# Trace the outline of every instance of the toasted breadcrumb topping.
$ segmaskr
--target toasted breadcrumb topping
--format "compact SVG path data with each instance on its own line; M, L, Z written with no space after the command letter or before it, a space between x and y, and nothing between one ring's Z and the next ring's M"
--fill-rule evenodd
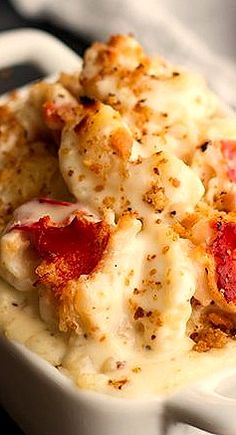
M27 291L37 299L37 312L51 334L51 338L61 334L76 351L55 360L55 366L72 372L77 384L82 387L126 393L145 371L140 355L147 362L154 362L171 354L167 365L172 363L181 352L193 356L225 350L235 342L236 330L236 118L223 111L221 104L201 76L169 63L158 56L148 56L132 35L114 35L105 43L96 42L85 52L82 70L69 74L63 73L53 82L42 81L30 86L27 93L13 92L0 106L0 274L18 293ZM11 310L21 310L30 302L11 300ZM0 325L1 319L1 294L0 290Z

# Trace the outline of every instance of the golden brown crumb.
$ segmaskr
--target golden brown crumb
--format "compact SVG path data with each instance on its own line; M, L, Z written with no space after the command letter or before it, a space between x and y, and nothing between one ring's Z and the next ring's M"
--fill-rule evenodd
M169 181L173 186L173 187L178 188L180 185L180 181L176 178L171 177L170 176Z
M143 318L145 316L145 312L142 307L139 306L136 310L134 314L134 320L138 320L139 318Z
M206 352L213 348L218 349L219 349L223 348L226 344L228 340L228 338L226 334L218 328L216 329L210 326L207 326L198 332L196 332L191 334L190 337L195 343L192 349L198 352Z
M133 140L131 135L127 133L127 132L122 126L114 131L113 131L110 137L110 144L114 151L124 159L128 159L132 145Z
M156 258L156 254L148 254L147 257L147 261L150 261Z
M206 308L202 307L198 300L193 297L192 296L191 301L192 306L195 315L193 321L193 327L194 331L190 334L190 338L195 342L193 349L199 352L204 352L214 348L220 348L224 347L227 342L231 339L235 339L236 333L236 325L235 318L229 313L221 311L217 308L215 304L210 304L210 306Z
M104 188L104 186L102 185L97 185L96 187L95 185L94 191L99 192L101 192Z
M228 316L227 313L217 312L211 312L206 315L207 321L213 325L213 326L218 327L222 330L230 330L235 327L233 320L233 319Z
M219 193L214 196L214 206L220 211L230 212L231 211L236 209L236 197L234 192L233 190L228 192L223 191Z
M116 364L117 369L123 369L126 365L126 361L117 361Z
M180 237L185 238L189 238L190 236L190 232L179 222L175 222L172 226L172 228Z
M170 247L166 245L166 246L163 247L162 252L163 255L167 253L169 251Z
M134 367L132 370L133 373L140 373L141 372L141 368L139 367Z
M193 213L191 214L187 214L185 218L183 219L181 223L183 227L187 229L187 230L191 229L194 225L194 224L198 222L199 218L199 214L197 213Z
M153 185L143 196L143 201L153 207L156 212L162 212L167 203L167 199L165 193L165 191L163 187L159 187L155 185Z
M129 382L127 378L123 378L125 379L112 379L114 380L110 379L108 382L108 385L114 387L116 389L121 390L124 386L125 385Z
M115 198L110 196L108 196L103 199L103 203L106 208L112 208L115 202Z

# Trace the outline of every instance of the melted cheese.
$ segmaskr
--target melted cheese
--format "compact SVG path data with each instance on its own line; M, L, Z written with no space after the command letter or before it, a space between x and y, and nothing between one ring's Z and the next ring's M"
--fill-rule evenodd
M202 354L192 350L194 342L189 338L188 325L194 312L191 300L194 295L207 307L212 303L204 264L206 244L210 239L209 220L215 216L214 206L221 210L226 204L217 205L216 196L223 190L227 192L228 211L235 211L235 184L229 177L224 157L217 141L236 138L235 119L222 113L218 100L208 89L202 77L169 64L158 57L148 58L133 37L116 36L106 44L96 43L87 51L79 85L75 85L75 76L64 78L65 86L73 91L73 96L59 83L34 85L23 99L11 100L10 107L16 120L14 135L9 125L2 127L1 153L8 158L22 139L22 128L26 131L30 140L37 140L39 135L45 135L59 145L59 161L60 171L68 188L78 202L56 206L46 201L33 200L16 209L0 240L0 273L6 282L0 282L0 329L9 339L21 342L72 378L79 387L126 397L168 394L211 373L213 365L215 370L235 364L236 346L231 339L223 349L214 349ZM41 266L41 259L35 250L29 234L21 232L17 225L29 225L48 215L55 225L63 225L73 220L79 209L92 223L104 220L110 231L110 238L102 257L92 272L72 279L61 288L60 299L54 298L53 290L47 282L38 283L37 267ZM49 171L36 154L35 167L40 163L40 175L51 173L51 163L57 167L57 157L50 157ZM200 200L209 208L204 213L199 205ZM0 179L0 186L6 195L6 185ZM204 152L205 141L213 141ZM29 154L29 143L24 141L24 146ZM25 201L16 201L14 208ZM10 194L15 191L9 183ZM24 195L25 200L35 195ZM23 175L28 187L30 183Z
M227 349L213 350L207 353L201 354L192 351L179 349L178 353L169 349L153 358L153 351L147 349L141 352L137 350L130 350L130 341L121 343L115 337L107 343L94 343L82 337L70 336L60 333L56 329L50 328L39 318L37 297L35 293L28 293L18 292L1 280L0 285L0 330L8 339L22 343L31 350L73 379L76 385L80 388L90 389L122 397L149 397L155 395L166 395L207 376L211 373L214 365L214 373L226 367L235 366L236 350L236 343L231 343Z

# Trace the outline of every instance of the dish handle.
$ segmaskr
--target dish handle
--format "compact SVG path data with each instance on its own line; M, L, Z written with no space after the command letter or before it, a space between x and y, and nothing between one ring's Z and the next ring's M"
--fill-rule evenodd
M223 435L236 435L236 399L224 396L214 391L210 391L204 388L200 388L196 387L191 389L179 392L167 402L167 410L169 414L174 421L188 424L212 434Z
M31 62L40 67L46 75L49 75L57 73L61 71L72 71L77 69L81 66L82 60L76 53L65 45L55 37L43 31L35 29L27 28L28 29L12 30L0 33L0 68L9 67L20 63Z

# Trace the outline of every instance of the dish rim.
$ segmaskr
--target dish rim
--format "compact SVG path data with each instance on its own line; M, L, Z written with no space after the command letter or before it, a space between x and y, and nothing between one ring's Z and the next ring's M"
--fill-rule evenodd
M184 388L170 396L154 396L142 399L138 398L124 398L116 397L95 391L87 391L80 389L73 384L73 382L45 360L19 343L9 341L0 335L0 346L7 347L10 352L14 351L19 358L24 358L27 363L31 362L40 371L61 384L74 396L95 405L121 408L134 407L146 408L156 411L158 405L165 405L178 420L195 426L205 430L213 430L220 434L229 435L234 435L236 432L236 422L234 429L229 423L234 415L234 411L236 408L236 400L227 398L215 393L215 392L203 387L200 382L191 384L188 388ZM0 50L1 54L0 67L8 67L21 62L28 61L35 63L40 66L47 76L50 75L49 80L54 78L59 71L66 71L70 72L79 69L83 60L56 38L43 31L30 28L26 29L5 31L0 34ZM27 89L27 85L18 89L20 91ZM225 375L222 369L220 377L224 379ZM208 401L199 404L199 398ZM0 99L3 102L7 95L2 95ZM41 50L35 50L35 46L40 46ZM227 375L229 371L232 373L232 369L226 369ZM236 369L234 369L234 374L236 374ZM47 56L44 55L46 50ZM211 379L210 375L207 379Z

